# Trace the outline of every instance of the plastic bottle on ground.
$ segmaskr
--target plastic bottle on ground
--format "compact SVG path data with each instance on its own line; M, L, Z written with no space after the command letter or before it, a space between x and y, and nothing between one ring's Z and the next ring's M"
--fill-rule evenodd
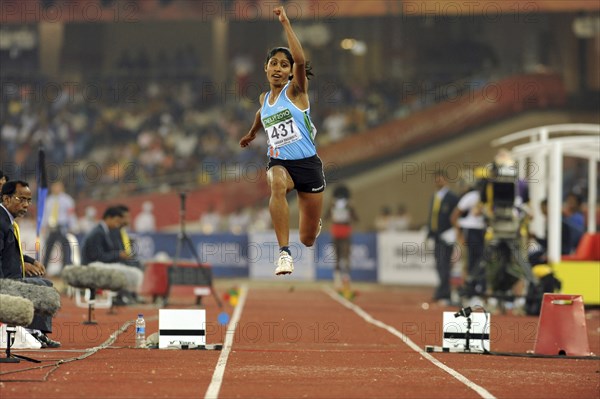
M135 324L136 326L136 332L135 336L136 338L135 347L137 348L141 348L145 347L145 343L146 339L145 330L146 324L144 319L143 314L139 313Z

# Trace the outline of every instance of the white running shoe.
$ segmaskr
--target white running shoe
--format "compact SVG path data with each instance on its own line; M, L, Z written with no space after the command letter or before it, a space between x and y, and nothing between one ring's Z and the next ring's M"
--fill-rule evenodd
M292 257L285 251L281 251L277 263L277 267L275 271L275 275L281 275L290 274L294 271L293 261Z

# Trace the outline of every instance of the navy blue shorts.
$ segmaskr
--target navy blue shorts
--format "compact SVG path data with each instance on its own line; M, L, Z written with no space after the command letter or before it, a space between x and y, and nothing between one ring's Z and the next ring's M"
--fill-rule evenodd
M284 167L290 175L294 183L294 187L298 192L319 193L324 191L326 184L321 159L316 155L308 158L293 160L285 160L273 158L270 158L267 168L267 170L274 166L278 165Z

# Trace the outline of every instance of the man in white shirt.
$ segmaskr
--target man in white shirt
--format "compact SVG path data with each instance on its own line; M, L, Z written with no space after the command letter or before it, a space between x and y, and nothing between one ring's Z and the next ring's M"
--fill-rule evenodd
M77 219L75 211L75 203L72 197L65 192L64 183L57 181L50 186L50 194L47 198L45 203L44 218L42 224L44 231L47 236L43 250L43 264L48 265L50 261L50 256L56 243L61 245L62 264L65 265L72 263L70 246L66 234L76 230L77 223Z
M140 233L154 233L156 230L156 221L155 217L153 213L153 203L149 201L144 201L142 204L142 210L136 217L134 221L134 228L135 232Z
M473 188L462 196L452 214L451 219L453 225L457 230L457 235L464 244L467 251L467 274L465 284L465 293L468 298L474 295L481 295L485 293L486 283L485 270L481 265L481 261L484 256L486 224L480 199L480 193L478 187L471 187Z

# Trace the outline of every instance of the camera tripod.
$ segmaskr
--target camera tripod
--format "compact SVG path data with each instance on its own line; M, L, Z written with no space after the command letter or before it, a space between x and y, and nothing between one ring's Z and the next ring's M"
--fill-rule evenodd
M484 258L485 271L491 268L492 272L488 277L488 297L497 298L500 310L505 313L505 301L510 300L517 296L505 294L507 291L511 290L515 283L522 278L529 284L537 284L537 280L532 271L531 266L520 249L520 242L519 238L507 238L504 237L492 239L486 248Z
M183 248L187 246L187 247L192 254L198 266L198 271L202 274L205 281L209 282L210 291L219 308L222 308L222 304L213 286L211 273L208 269L201 266L200 258L191 239L188 235L185 228L185 219L186 207L185 209L186 195L185 191L179 194L180 198L180 229L177 240L175 255L172 267L169 271L169 290L164 299L165 304L166 304L170 289L173 273L179 265ZM200 297L198 297L198 304L200 304Z

